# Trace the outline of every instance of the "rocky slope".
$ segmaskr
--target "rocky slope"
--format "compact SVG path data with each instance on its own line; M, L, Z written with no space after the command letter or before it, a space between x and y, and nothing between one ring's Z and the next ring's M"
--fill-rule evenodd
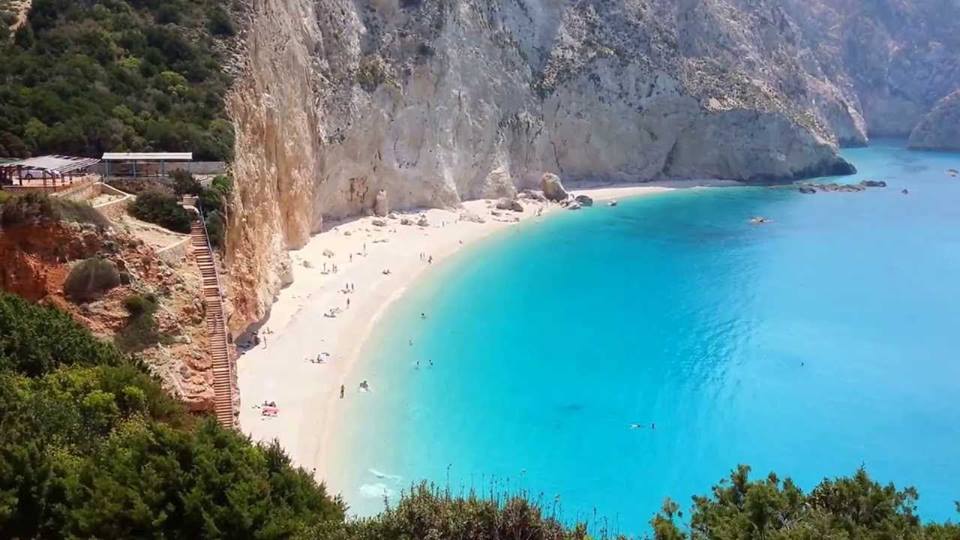
M947 150L960 151L960 89L939 101L914 129L909 140L909 147L920 149Z
M99 337L111 340L127 324L129 317L123 302L132 294L155 294L160 306L156 314L158 330L166 338L165 343L144 350L141 355L149 369L163 381L165 387L193 411L208 411L213 409L213 371L205 329L200 277L192 258L187 258L172 266L158 258L156 251L134 236L115 226L106 230L90 225L48 220L42 220L0 229L0 289L33 301L49 303L70 314ZM129 278L129 282L110 290L94 301L78 304L68 300L63 289L71 268L84 259L95 256L104 257L116 264Z
M838 144L864 144L869 133L906 134L936 99L958 85L957 46L947 32L923 27L939 23L938 6L950 13L960 8L942 0L877 2L784 0L295 0L248 0L240 13L244 51L237 56L240 77L228 104L237 130L236 188L227 252L235 314L230 323L235 332L263 316L276 290L290 278L286 249L299 247L328 220L369 212L378 191L385 190L393 207L454 205L469 198L509 196L519 188L534 186L544 172L556 173L566 181L590 179L629 181L687 177L711 177L747 180L788 179L850 171L849 165L837 157Z

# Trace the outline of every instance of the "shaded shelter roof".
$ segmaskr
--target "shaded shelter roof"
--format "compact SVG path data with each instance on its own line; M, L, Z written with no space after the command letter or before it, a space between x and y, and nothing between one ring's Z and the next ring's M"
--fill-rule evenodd
M94 165L100 161L99 159L56 155L48 155L29 158L27 159L2 163L2 168L20 168L37 170L41 170L56 174L62 174L71 172Z
M102 161L193 161L193 154L190 152L163 152L145 153L147 152L133 153L112 152L110 153L104 153L102 157Z

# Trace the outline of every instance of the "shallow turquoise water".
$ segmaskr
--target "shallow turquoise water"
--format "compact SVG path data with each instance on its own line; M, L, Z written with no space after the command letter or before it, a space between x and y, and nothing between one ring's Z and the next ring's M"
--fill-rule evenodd
M891 186L862 193L802 195L788 190L753 188L691 190L624 201L616 208L599 207L531 223L480 245L440 266L388 311L353 377L369 380L374 391L344 401L347 426L336 441L338 470L329 480L358 514L380 511L385 490L392 496L422 478L456 489L524 489L569 520L605 518L609 529L640 534L667 495L689 508L690 495L703 493L739 463L749 463L758 477L773 469L809 488L824 476L850 474L863 463L877 479L918 487L924 519L956 519L952 501L960 498L960 356L957 352L960 304L960 180L946 176L946 168L960 168L960 155L910 152L891 142L844 152L862 171L844 182L879 177ZM773 218L773 224L755 227L747 222L754 214ZM634 421L656 429L629 429Z

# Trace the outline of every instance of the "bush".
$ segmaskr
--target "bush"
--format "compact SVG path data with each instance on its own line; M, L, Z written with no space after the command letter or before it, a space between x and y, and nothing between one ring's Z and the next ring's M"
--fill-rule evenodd
M210 242L212 246L218 249L222 249L224 245L226 227L226 223L222 215L217 211L213 211L206 215L205 224Z
M3 204L0 222L5 227L21 225L34 224L42 222L58 220L59 216L50 198L46 195L30 193L22 196L12 197Z
M155 317L158 306L156 298L151 295L143 296L134 294L124 299L124 306L130 315L126 325L116 336L114 341L118 348L127 352L140 352L156 345L166 341L166 337L160 333Z
M0 292L0 371L11 371L30 377L39 377L62 366L117 365L123 361L122 355L112 346L96 340L86 328L80 326L68 315L56 309L34 305L17 296Z
M227 37L235 35L236 29L230 16L222 6L215 6L209 11L208 29L213 35Z
M85 224L92 224L102 228L108 228L112 224L88 203L50 197L45 194L30 193L25 195L14 197L4 194L6 198L1 200L2 210L0 221L6 227L56 221L66 221Z
M79 202L62 199L52 199L53 205L56 213L61 220L70 222L94 225L101 229L105 229L111 227L111 222L87 202Z
M115 263L99 257L92 257L81 262L72 269L63 286L65 294L73 301L78 303L92 300L104 292L121 285L120 275Z
M146 313L155 311L157 307L155 298L150 298L137 294L133 294L124 299L124 307L132 317L140 316Z
M178 196L182 196L186 194L201 195L203 188L190 172L179 169L170 172L170 177L173 181L175 194Z
M230 175L218 175L211 181L211 189L218 193L225 201L232 192L233 187L232 178Z
M131 214L138 219L159 225L175 232L190 233L192 219L189 212L180 205L175 197L157 192L146 192L137 196L130 208Z

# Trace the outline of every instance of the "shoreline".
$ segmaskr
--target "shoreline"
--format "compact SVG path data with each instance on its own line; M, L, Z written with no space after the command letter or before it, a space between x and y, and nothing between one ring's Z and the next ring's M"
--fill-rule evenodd
M341 385L345 387L347 399L357 394L357 382L349 378L361 356L361 350L381 317L427 270L478 241L519 224L538 221L554 212L567 210L555 204L523 199L524 212L499 211L500 216L490 215L496 201L485 199L464 202L461 209L435 209L397 213L398 219L382 219L386 226L374 226L374 216L333 223L329 229L314 236L306 246L291 253L294 282L279 293L267 317L260 325L261 344L242 353L236 365L242 402L239 418L240 430L256 441L267 443L277 439L295 464L313 473L318 482L329 477L330 436L344 419L335 412ZM652 195L683 189L742 185L731 181L672 181L629 185L603 184L583 184L567 188L572 195L589 195L600 208L579 211L612 211L606 205L610 200ZM280 411L278 417L261 417L260 403L275 400ZM426 216L429 226L401 225L401 217L417 221L420 216ZM464 212L483 217L485 224L459 219ZM308 358L327 353L323 364L311 363ZM329 309L341 308L336 317L329 317ZM355 292L345 293L346 284L353 284ZM338 486L328 486L333 494L339 492Z

